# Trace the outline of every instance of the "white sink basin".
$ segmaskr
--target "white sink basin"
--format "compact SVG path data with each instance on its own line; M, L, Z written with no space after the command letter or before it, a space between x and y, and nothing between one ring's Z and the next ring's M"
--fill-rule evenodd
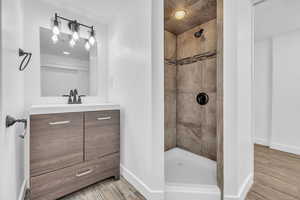
M29 114L46 114L57 113L76 112L97 111L106 110L119 110L120 108L120 106L116 104L108 103L101 103L97 104L54 104L36 105L32 105L30 109Z

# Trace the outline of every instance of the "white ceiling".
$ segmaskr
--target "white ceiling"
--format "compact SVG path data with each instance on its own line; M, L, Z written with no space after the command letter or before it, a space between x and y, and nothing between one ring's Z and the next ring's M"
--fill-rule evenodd
M269 0L257 5L255 8L255 40L261 40L269 38L273 36L292 31L300 28L300 0Z
M86 16L87 18L91 18L102 23L108 23L118 16L118 12L119 12L126 8L126 6L130 6L130 2L135 2L132 0L125 3L127 1L121 0L41 0L52 5L56 7L64 8L65 9L83 16Z

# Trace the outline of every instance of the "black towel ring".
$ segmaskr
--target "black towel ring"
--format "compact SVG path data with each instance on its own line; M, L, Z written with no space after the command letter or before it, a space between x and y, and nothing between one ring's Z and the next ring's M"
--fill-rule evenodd
M31 59L32 55L32 53L28 52L26 52L23 50L19 48L19 57L25 56L22 61L19 67L19 71L24 71L28 65Z

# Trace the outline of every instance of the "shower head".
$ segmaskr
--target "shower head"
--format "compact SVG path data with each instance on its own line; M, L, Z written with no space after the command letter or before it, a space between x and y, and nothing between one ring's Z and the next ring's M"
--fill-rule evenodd
M199 38L203 35L204 31L204 29L200 29L199 31L194 33L194 37Z

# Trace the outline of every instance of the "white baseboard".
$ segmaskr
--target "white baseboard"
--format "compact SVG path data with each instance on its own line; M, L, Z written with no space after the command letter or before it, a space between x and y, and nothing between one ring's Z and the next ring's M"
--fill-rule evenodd
M250 174L244 182L241 188L240 189L239 194L235 196L231 195L225 195L224 200L245 200L247 195L251 188L253 184L253 178L254 178L253 174Z
M287 145L275 143L271 143L270 147L273 149L289 153L300 155L300 149L299 147Z
M265 146L269 146L270 145L268 140L267 139L255 138L254 139L254 143L257 144Z
M121 171L121 175L131 184L148 200L164 200L164 191L161 191L153 190L148 186L140 179L130 171L122 165L120 167Z
M24 180L21 187L18 198L18 200L24 200L26 192L27 187L26 186L26 180Z
M219 188L215 185L202 185L196 186L188 185L184 186L176 185L172 185L167 183L165 187L165 200L220 200L221 198L221 193Z

